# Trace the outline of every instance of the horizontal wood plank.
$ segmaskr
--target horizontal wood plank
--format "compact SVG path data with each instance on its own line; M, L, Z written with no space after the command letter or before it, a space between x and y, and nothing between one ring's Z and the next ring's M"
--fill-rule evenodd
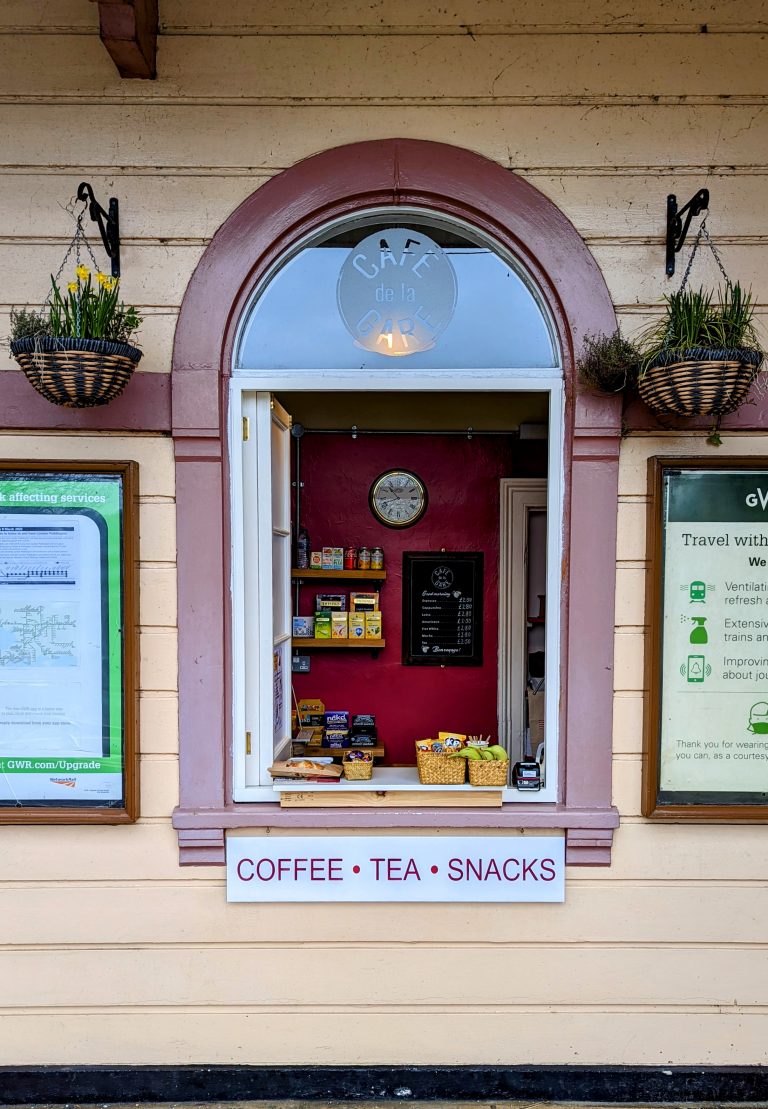
M276 34L167 36L162 37L157 79L140 84L122 81L98 37L16 35L0 72L0 97L29 98L99 95L143 103L168 97L203 102L246 99L250 102L344 102L365 100L405 102L523 100L636 100L658 96L713 99L717 96L764 98L764 42L759 34L701 33L698 28L693 33L600 35L591 34L459 35L329 35L313 38L311 51L301 49L301 39Z
M418 950L431 944L465 945L476 942L492 958L494 950L517 944L537 960L547 945L730 944L764 944L764 922L768 909L768 888L758 881L742 886L726 882L659 882L638 885L608 880L598 884L569 876L565 905L522 904L514 906L486 904L412 904L408 909L410 933L402 937L402 904L347 904L341 914L333 904L314 904L311 914L284 903L246 907L226 904L223 872L209 869L207 881L190 880L185 870L175 883L159 881L61 884L0 886L0 915L3 946L91 944L167 946L236 944L248 947L278 943L347 943L365 946L388 942L412 943Z
M766 169L754 165L736 174L731 170L714 172L706 166L669 171L669 180L661 180L657 171L631 167L594 171L575 168L558 172L535 168L522 175L557 205L587 239L662 236L665 216L666 191L675 192L682 205L705 178L717 205L712 219L720 238L763 235L764 231L761 209L766 188ZM117 194L120 204L122 238L125 243L147 240L170 242L210 238L234 209L272 175L265 172L255 173L246 168L224 169L203 164L180 175L176 168L127 170L109 173L85 171L98 199ZM0 176L0 239L53 239L67 240L73 225L60 206L73 196L82 174L57 171L41 166L37 172L15 167ZM102 260L95 225L86 224L87 231L95 237L94 249ZM748 109L732 109L747 121Z
M87 167L114 170L114 166L193 169L199 165L246 168L259 172L286 167L329 146L396 135L446 142L472 149L512 169L565 166L572 168L672 167L702 166L708 160L719 166L750 167L766 163L762 152L768 148L768 113L728 102L720 106L659 105L627 106L548 105L517 107L390 107L357 105L349 110L312 106L235 108L226 106L169 104L115 105L104 103L85 129L70 104L0 104L0 165L70 167L75 178ZM674 142L659 142L659 136L674 135ZM661 196L667 191L659 180Z
M497 808L501 806L501 792L484 791L451 793L437 789L431 792L384 790L369 792L334 792L330 787L327 792L280 792L280 803L283 808L389 808L398 808L409 805L421 808L463 808L468 807Z
M661 27L701 30L703 23L713 31L723 27L766 28L765 9L758 0L746 0L737 6L716 4L709 0L696 0L683 6L670 0L651 0L640 10L617 11L611 0L563 0L556 11L531 0L522 0L511 7L506 0L466 0L417 12L410 0L391 0L386 6L379 3L366 8L353 0L320 0L309 5L303 0L267 0L254 7L252 0L230 0L212 15L209 0L164 0L160 12L160 34L258 34L269 28L278 28L287 33L332 33L406 28L426 35L436 32L474 35L504 30L545 29L555 34L578 29L603 29L612 34ZM43 34L64 31L72 33L98 33L92 5L79 0L5 0L0 10L0 28L7 31L25 27Z
M24 1010L34 997L34 1007L141 1007L171 1002L176 1007L232 1007L263 1008L433 1006L504 1007L514 999L542 1005L629 1006L663 1005L684 998L686 1006L765 1007L764 976L755 973L755 961L765 957L750 948L663 947L630 957L624 947L551 948L544 959L522 959L513 944L494 956L495 973L488 973L488 953L483 947L462 947L459 954L451 945L415 947L391 944L354 950L355 975L341 973L350 955L347 944L317 945L274 944L264 951L231 948L97 948L0 950L4 1008Z

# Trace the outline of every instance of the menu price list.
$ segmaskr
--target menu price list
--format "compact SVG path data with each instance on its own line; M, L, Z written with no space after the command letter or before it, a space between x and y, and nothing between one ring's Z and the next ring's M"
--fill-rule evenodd
M483 557L481 552L442 552L405 552L404 557L404 577L403 662L408 665L482 665L482 625Z

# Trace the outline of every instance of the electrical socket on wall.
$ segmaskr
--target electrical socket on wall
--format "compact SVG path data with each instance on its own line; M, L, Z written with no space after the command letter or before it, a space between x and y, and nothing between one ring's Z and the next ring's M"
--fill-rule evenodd
M292 658L292 672L297 673L310 673L311 660L309 655L294 655Z

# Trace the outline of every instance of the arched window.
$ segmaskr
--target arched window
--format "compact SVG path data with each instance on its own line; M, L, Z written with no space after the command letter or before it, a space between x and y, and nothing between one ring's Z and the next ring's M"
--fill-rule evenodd
M382 209L333 222L283 258L256 291L239 334L233 371L272 368L385 369L406 374L416 369L491 368L548 368L561 365L554 328L541 296L519 261L463 222L414 208Z
M246 752L252 738L238 733L238 638L247 633L238 580L245 523L236 490L244 478L241 451L242 416L263 420L256 437L279 444L285 432L270 431L269 392L326 390L419 391L424 395L547 396L549 405L550 546L547 561L557 586L547 606L548 661L560 682L552 713L557 719L561 751L546 804L526 803L522 798L497 810L451 810L450 826L564 829L569 862L606 864L617 818L610 796L615 529L620 403L579 393L573 381L573 352L585 332L610 331L616 324L605 284L583 241L559 211L530 185L478 155L433 143L390 139L327 151L281 174L246 201L218 232L199 265L185 296L174 347L173 400L179 541L180 803L172 821L178 830L182 863L223 863L225 829L265 826L442 826L446 815L433 812L344 810L298 814L276 804L237 802L237 750ZM421 271L438 271L429 306L400 288L398 313L382 311L398 294L382 271L419 261L426 241ZM272 686L259 702L266 729L273 722ZM270 517L285 538L287 521L273 501Z

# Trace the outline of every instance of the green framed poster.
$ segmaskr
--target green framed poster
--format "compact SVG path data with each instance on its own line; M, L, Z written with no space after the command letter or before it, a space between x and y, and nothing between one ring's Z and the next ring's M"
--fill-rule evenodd
M652 459L650 476L649 561L646 742L644 815L706 819L768 819L768 465L764 460Z
M0 822L125 822L137 816L136 720L136 568L137 502L136 463L75 464L69 465L7 463L0 467Z

